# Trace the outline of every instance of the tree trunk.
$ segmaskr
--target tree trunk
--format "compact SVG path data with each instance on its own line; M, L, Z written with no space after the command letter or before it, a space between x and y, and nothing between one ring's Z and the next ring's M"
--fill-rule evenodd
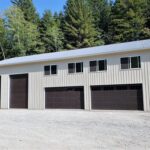
M0 42L0 47L2 52L3 58L4 59L5 59L5 55L3 47L2 46Z

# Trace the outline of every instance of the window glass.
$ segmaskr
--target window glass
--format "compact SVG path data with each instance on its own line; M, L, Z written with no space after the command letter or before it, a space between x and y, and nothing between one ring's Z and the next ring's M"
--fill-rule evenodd
M54 74L52 75L57 74L57 66L56 65L52 65L51 68L51 74Z
M139 68L141 68L141 60L140 56L138 56Z
M44 74L46 75L50 75L50 66L44 66Z
M68 73L75 73L75 63L71 63L69 64L68 65Z
M140 57L139 56L137 57L131 57L131 68L140 68L141 66L140 61Z
M77 73L82 72L83 72L83 63L76 63L76 71Z
M90 72L98 71L97 70L97 61L90 61Z
M105 70L107 70L107 60L104 60L105 66Z
M121 58L121 69L129 69L130 67L130 58L128 57L123 57L125 58Z
M100 60L99 63L99 71L107 70L107 60Z

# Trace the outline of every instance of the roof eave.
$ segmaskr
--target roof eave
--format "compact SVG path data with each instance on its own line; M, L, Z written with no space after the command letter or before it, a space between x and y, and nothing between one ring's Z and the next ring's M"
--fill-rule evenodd
M55 61L59 61L71 59L80 58L92 57L100 55L106 55L119 54L132 52L137 51L149 50L149 48L145 47L144 48L140 49L142 48L136 49L127 50L119 51L121 50L113 51L98 53L99 52L92 54L88 54L75 56L67 57L60 58L50 59L46 59L36 60L24 62L19 62L13 63L9 64L11 63L5 64L0 64L0 67L8 66L17 65L22 65L26 64L37 63L48 62L48 61L50 62Z

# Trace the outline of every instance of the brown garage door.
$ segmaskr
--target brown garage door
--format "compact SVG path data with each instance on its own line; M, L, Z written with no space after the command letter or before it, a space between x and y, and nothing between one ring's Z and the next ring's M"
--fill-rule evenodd
M143 110L143 101L142 90L142 86L141 84L138 84L134 85L122 85L104 86L93 86L91 87L92 95L92 109L98 109L123 110Z
M26 74L22 74L24 75L11 75L10 78L10 108L27 108L28 106L28 75Z
M67 109L84 109L84 96L83 87L63 87L61 88L46 88L45 91L45 106L46 108Z

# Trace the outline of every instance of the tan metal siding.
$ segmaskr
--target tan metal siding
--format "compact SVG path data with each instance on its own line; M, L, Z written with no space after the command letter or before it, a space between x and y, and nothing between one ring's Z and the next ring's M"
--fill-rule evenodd
M144 102L144 110L146 111L150 111L150 76L149 78L150 74L150 55L145 55L141 58L143 58L142 63L142 76L141 74L143 86Z
M40 71L39 73L35 72L37 73L32 72L34 73L29 73L29 97L28 108L31 109L43 109L44 107L44 100L43 102L44 96L44 91L42 81L42 77Z
M29 77L29 96L28 109L45 109L45 96L44 89L47 87L53 87L76 86L84 86L85 109L89 110L91 107L91 96L90 85L98 85L121 84L132 84L143 83L144 105L144 111L150 111L150 76L149 78L150 72L150 53L148 50L147 52L143 52L122 54L92 57L87 58L70 60L66 60L58 62L49 62L33 64L13 66L9 67L1 67L0 72L2 76L2 85L1 108L8 108L9 94L9 74L17 74L28 73ZM141 55L141 69L136 69L120 70L120 58L128 56L138 56ZM97 59L95 60L103 59L107 59L107 65L108 63L107 71L97 72L89 72L89 61ZM74 74L68 74L68 62L84 62L84 73ZM44 65L52 65L54 64L58 65L58 74L56 75L45 76L43 69Z
M8 109L9 107L9 76L7 75L1 75L1 108L4 109Z

